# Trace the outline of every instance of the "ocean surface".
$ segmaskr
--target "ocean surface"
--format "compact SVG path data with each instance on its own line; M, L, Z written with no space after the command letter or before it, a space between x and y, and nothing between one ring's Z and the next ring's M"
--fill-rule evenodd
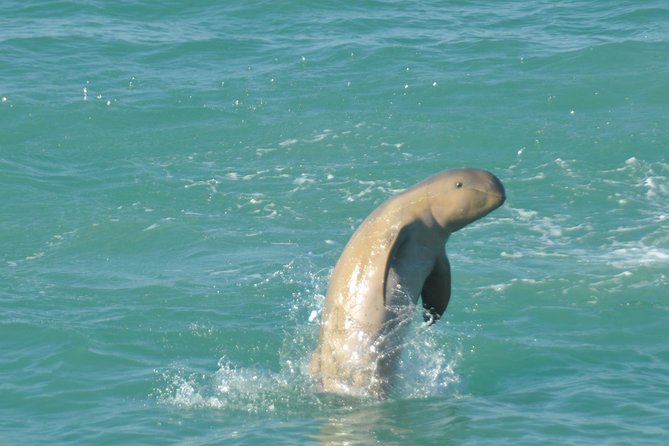
M387 1L35 1L3 0L0 7L0 444L101 445L321 445L665 445L669 443L669 9L666 0ZM453 298L442 321L426 328L418 312L407 339L395 390L385 401L320 393L305 370L315 343L328 276L352 231L372 210L390 196L443 169L465 166L489 169L503 181L508 197L505 206L452 236L446 247L453 270Z

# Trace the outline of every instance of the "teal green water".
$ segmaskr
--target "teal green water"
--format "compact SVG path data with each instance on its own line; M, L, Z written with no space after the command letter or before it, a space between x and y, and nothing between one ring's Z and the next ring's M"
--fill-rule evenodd
M669 437L669 98L669 8L664 1L471 1L257 2L115 2L102 1L0 2L0 444L161 444L664 445ZM453 236L447 246L454 277L453 299L443 320L427 330L417 319L409 334L395 392L387 401L346 399L317 392L304 369L316 341L318 317L330 270L355 226L384 199L442 169L463 166L485 167L501 177L509 196L505 206Z

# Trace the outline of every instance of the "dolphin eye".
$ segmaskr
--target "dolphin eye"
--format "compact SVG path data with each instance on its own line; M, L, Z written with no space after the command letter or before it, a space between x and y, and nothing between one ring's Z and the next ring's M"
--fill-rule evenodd
M455 187L458 188L458 189L463 187L463 183L460 181L458 181L455 183Z

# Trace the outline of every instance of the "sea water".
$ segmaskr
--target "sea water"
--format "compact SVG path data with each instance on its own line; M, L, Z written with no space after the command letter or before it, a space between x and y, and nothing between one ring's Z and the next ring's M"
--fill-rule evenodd
M669 440L669 8L664 1L435 1L278 1L4 1L0 7L0 444L162 444L665 445ZM319 393L305 369L315 344L328 275L355 227L383 200L439 170L464 166L486 168L501 178L508 195L505 206L452 236L447 247L453 274L453 298L442 321L425 328L418 313L409 331L395 391L384 401Z

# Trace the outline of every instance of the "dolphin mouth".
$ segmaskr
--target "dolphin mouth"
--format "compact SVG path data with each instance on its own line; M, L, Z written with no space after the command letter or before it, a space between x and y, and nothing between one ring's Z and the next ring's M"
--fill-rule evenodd
M489 192L488 194L493 196L496 197L500 198L502 201L503 203L506 199L506 197L505 193L503 193Z
M487 185L488 187L484 189L482 187L481 189L475 188L474 189L485 194L500 199L500 206L505 202L506 198L505 188L499 179L495 176L491 174L491 177Z
M488 189L472 188L471 189L482 193L486 195L492 196L500 199L502 203L506 200L506 196L504 191L503 190L499 192L497 191L492 191Z

